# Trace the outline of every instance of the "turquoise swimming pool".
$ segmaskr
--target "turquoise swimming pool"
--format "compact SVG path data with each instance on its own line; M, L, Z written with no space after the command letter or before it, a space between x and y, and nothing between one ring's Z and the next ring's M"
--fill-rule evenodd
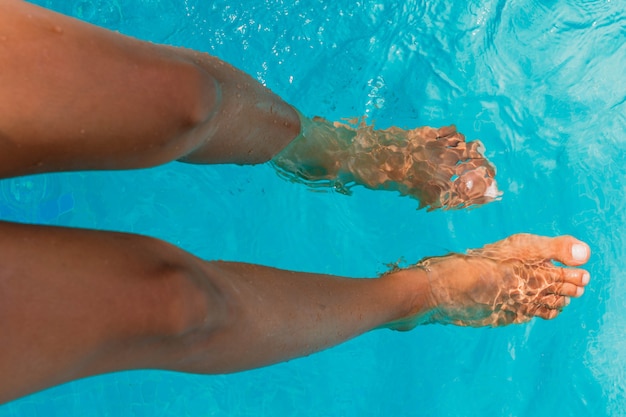
M416 212L417 202L391 193L354 189L354 195L318 192L281 180L270 166L195 166L175 163L149 170L45 175L0 181L0 219L134 232L162 238L204 258L246 261L284 268L353 276L373 276L401 257L410 263L422 257L479 246L521 231L548 235L571 234L589 243L594 252L588 266L593 279L583 299L574 301L558 319L499 329L466 329L447 326L426 326L405 334L379 330L319 354L258 370L227 376L200 376L151 371L120 373L74 382L0 406L0 416L429 416L622 416L626 405L626 280L622 279L626 258L626 15L623 1L517 1L471 0L465 3L424 1L380 2L342 0L245 2L185 0L39 0L39 4L136 37L210 52L246 71L307 114L334 119L364 115L381 127L455 124L471 139L480 138L498 169L497 179L504 194L502 200L467 212Z

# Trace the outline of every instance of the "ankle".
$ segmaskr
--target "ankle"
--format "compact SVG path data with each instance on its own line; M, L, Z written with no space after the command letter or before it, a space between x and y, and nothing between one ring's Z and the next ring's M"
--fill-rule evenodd
M433 314L436 310L437 306L435 299L432 297L430 271L419 267L412 267L391 272L381 278L382 279L393 280L397 290L399 300L398 307L397 318L391 321L382 327L400 331L407 331L412 329L419 325L431 323Z
M313 187L324 186L333 186L340 181L345 180L346 169L346 163L350 155L350 149L354 133L348 129L340 126L338 127L326 120L318 117L310 119L298 113L300 120L301 130L299 135L289 145L273 158L272 162L281 174L291 180L305 183Z

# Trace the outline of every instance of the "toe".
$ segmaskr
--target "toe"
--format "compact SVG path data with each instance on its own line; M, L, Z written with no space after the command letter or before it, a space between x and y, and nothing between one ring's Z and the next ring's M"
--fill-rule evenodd
M550 300L550 302L545 306L547 307L554 310L560 310L566 307L570 302L570 298L568 297L560 296L556 296L555 298Z
M572 297L580 297L584 292L584 287L589 283L589 275L587 271L580 269L552 268L549 271L549 277L544 276L547 282L553 282L545 288L544 294L554 294Z
M439 138L446 138L451 136L458 135L459 137L462 141L465 139L463 135L459 133L458 132L455 125L451 125L449 126L445 126L440 128L436 130L438 139Z
M578 240L571 236L558 236L560 237L552 238L540 237L539 240L544 242L544 258L557 260L557 261L569 266L576 266L584 264L589 259L590 253L590 249L587 244Z
M550 320L556 318L560 312L558 309L552 309L545 307L539 307L535 313L535 316L539 317L546 320Z
M576 266L584 264L589 259L590 253L589 246L571 236L561 236L554 238L528 234L516 234L492 245L488 245L478 252L487 255L507 259L516 258L528 262L538 262L546 260L555 260L569 266Z
M562 280L565 282L575 284L575 285L584 287L589 283L590 277L589 273L582 269L562 269L563 273L562 276Z
M566 251L561 262L567 265L574 266L585 264L589 259L591 251L589 247L586 243L579 241L572 237L569 237L569 241L566 245ZM587 281L588 279L588 273L587 275ZM567 249L569 250L567 253Z
M573 297L577 297L581 296L584 292L584 288L571 283L563 283L556 285L547 291L549 293L556 294L564 296Z
M550 294L542 297L534 302L539 308L545 308L554 310L557 309L562 309L569 304L569 297L554 294Z
M483 157L485 147L484 146L481 141L477 140L473 140L475 141L468 142L467 145L467 157L471 159L484 159L484 155Z

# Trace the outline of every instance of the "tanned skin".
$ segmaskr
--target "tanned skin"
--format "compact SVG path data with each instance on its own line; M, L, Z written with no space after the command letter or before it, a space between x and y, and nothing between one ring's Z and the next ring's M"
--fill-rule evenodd
M316 352L379 327L407 330L424 323L449 323L467 326L496 326L527 321L534 317L553 319L573 297L581 296L590 277L580 266L589 259L589 246L569 236L551 238L519 234L479 250L426 260L419 265L367 280L280 270L257 265L204 261L163 241L139 235L0 222L0 326L3 330L0 357L0 403L81 377L129 369L162 369L209 374L233 372L263 366ZM277 157L301 133L302 119L295 109L244 73L207 54L140 41L16 0L0 0L0 178L61 171L143 168L177 160L193 163L259 164Z

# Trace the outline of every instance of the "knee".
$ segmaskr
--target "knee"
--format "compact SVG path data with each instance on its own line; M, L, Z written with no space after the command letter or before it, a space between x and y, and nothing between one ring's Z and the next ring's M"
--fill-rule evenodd
M135 320L129 321L127 329L132 332L138 328L148 329L148 335L160 337L177 337L203 329L208 330L220 327L228 317L228 304L214 277L208 272L203 261L163 241L148 238L141 243L143 252L142 257L145 262L133 281L132 291L131 299L126 300L124 304L131 307Z
M155 165L180 159L202 146L211 133L208 121L212 119L219 106L221 95L220 87L214 78L195 63L184 58L177 57L169 60L164 64L147 69L142 79L143 83L152 86L151 96L154 97L151 104L156 122L150 127L155 133L150 136L151 142L149 149L144 150L144 155L153 153L155 158L149 165Z
M178 83L172 82L173 92L176 96L177 107L180 111L179 116L180 124L185 132L201 130L213 117L218 110L221 100L221 89L220 85L214 77L208 72L203 69L195 62L180 62L173 77ZM202 132L195 132L203 134Z
M160 283L159 287L160 293L158 297L151 300L153 305L151 310L156 312L159 318L158 327L158 333L165 336L178 337L197 332L210 332L221 327L227 321L229 309L225 299L219 289L204 272L203 268L195 265L170 265L163 266L158 279Z

